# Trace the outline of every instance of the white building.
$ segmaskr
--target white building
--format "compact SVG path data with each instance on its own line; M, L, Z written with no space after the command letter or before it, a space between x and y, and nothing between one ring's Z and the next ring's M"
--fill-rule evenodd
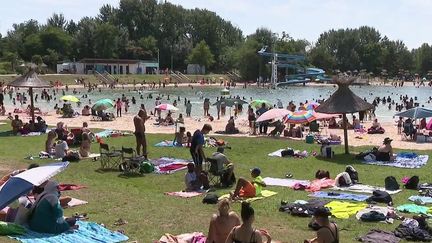
M89 58L85 58L77 62L72 62L60 64L57 65L57 73L89 74L91 74L95 71L98 71L100 73L107 72L111 74L155 74L159 72L159 65L157 61L153 60L141 60L119 59L105 59Z

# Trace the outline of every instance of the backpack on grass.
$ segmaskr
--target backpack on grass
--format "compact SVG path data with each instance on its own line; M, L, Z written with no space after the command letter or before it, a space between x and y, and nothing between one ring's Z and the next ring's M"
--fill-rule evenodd
M417 176L412 176L407 182L404 186L406 189L411 189L416 190L418 189L419 181L419 177Z
M400 187L396 179L392 176L389 176L385 178L385 188L386 190L395 191L400 189Z

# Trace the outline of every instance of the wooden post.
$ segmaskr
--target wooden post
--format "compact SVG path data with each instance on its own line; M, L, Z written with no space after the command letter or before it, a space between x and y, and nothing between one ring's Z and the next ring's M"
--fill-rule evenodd
M344 137L345 153L345 154L349 154L348 141L347 124L347 122L346 113L341 114L343 115L342 117L343 121Z
M31 87L29 88L30 100L31 104L30 109L30 114L32 118L33 123L35 122L34 111L34 105L33 92L33 88Z

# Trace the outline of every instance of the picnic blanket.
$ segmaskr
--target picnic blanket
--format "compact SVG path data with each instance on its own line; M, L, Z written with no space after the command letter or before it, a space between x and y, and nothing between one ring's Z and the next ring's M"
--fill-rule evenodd
M310 181L306 180L288 179L276 178L266 177L262 180L269 186L280 186L292 188L297 184L301 184L307 186L311 185L310 184Z
M206 242L206 238L204 234L200 232L194 232L192 233L187 233L174 236L174 235L166 233L155 243L187 243L191 242L198 243Z
M162 141L154 145L154 146L159 147L174 147L173 141L167 140L163 140L165 141Z
M429 213L431 212L431 208L425 206L421 206L414 204L405 204L398 206L396 209L401 212L419 214L426 214L430 215Z
M280 149L278 150L268 154L268 156L275 157L282 157L282 156L281 152L285 149Z
M384 190L386 189L382 187L378 187L362 184L356 184L351 186L345 187L339 187L335 186L330 189L332 190L349 191L353 192L362 193L368 193L372 194L375 190L385 191L390 194L395 194L400 192L403 190L390 191L392 190Z
M394 209L390 207L377 206L373 205L375 206L370 206L361 210L357 212L356 217L357 220L361 220L361 216L367 213L369 213L373 211L384 214L386 217L388 214L389 213L394 212ZM384 223L387 221L379 221Z
M317 191L317 192L307 195L311 197L322 198L326 198L333 199L344 200L363 201L364 201L371 196L362 194L340 193L328 192L321 191Z
M402 168L420 168L427 164L427 163L429 156L427 155L419 155L415 158L411 158L406 156L398 155L394 161L392 162L385 161L367 160L361 161L366 164L377 165L388 166Z
M307 188L306 186L306 191L313 192L319 191L324 188L328 188L334 186L335 184L335 180L326 178L322 178L324 179L317 179L313 180L309 186Z
M411 196L407 199L414 202L418 204L431 204L432 202L432 197L423 196L419 196L416 195L412 196Z
M337 218L343 219L347 219L352 215L356 214L359 211L367 207L367 203L354 203L348 202L332 201L327 204L324 206L329 208L332 215L336 217Z
M125 241L129 239L128 237L118 232L114 232L109 230L98 224L91 222L81 221L77 221L78 226L79 224L79 229L74 231L70 231L57 235L42 233L35 232L28 229L24 235L10 236L9 237L17 240L24 243L83 243L106 242L106 243L113 242L120 242Z
M182 170L187 169L187 164L193 161L188 160L172 158L164 157L160 157L162 158L150 160L150 161L154 166L155 164L155 173L160 174L169 174Z
M261 195L251 198L250 198L243 200L239 200L242 201L251 202L262 199L273 196L277 194L278 193L273 191L267 190L262 190ZM224 194L217 199L220 200L221 200L225 198L229 198L230 196L230 194Z
M177 192L166 192L165 195L180 197L185 198L190 198L198 196L203 195L203 194L205 191L200 192L196 191L192 192L186 192L181 191Z
M293 156L289 156L287 157L302 158L307 157L309 155L307 151L294 150L294 154ZM268 154L268 156L273 157L282 157L282 151L286 149L280 149L278 150Z
M39 136L43 134L44 134L46 133L38 132L30 132L26 134L25 134L20 135L24 137L35 136Z

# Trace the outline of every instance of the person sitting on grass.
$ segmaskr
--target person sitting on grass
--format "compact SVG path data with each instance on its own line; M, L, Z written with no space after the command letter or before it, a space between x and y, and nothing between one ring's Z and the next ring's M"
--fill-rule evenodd
M240 225L240 219L238 215L234 211L230 211L230 205L229 200L225 198L218 202L218 213L213 215L210 222L209 228L208 237L206 242L209 243L226 242L228 236L231 230L236 226Z
M173 145L178 147L182 147L185 139L185 135L186 129L184 126L180 126L182 127L179 127L179 131L175 133L175 138L173 144Z
M58 183L54 181L48 181L45 185L42 193L36 196L36 200L32 207L31 211L33 212L29 220L29 226L31 230L38 232L44 233L59 234L69 230L78 229L78 225L76 225L76 218L63 218L63 210L60 204L60 192L58 188Z
M383 144L378 149L376 156L376 160L379 161L394 161L396 157L393 154L393 150L391 144L391 143L393 140L387 137L387 138L384 139Z
M255 215L254 210L248 202L242 202L241 209L241 213L242 225L233 227L227 238L226 243L236 243L240 242L259 243L263 243L262 235L268 239L264 242L271 243L271 237L266 230L258 230L253 228L253 223L255 219Z
M17 135L17 133L21 131L23 127L23 123L21 119L20 120L18 115L15 115L15 119L11 121L12 131L13 135Z
M326 208L324 207L320 207L315 210L313 216L314 221L321 227L319 228L317 232L317 236L313 239L305 240L304 243L339 243L339 234L337 226L335 223L329 221L329 216L331 215L330 211Z
M35 129L37 133L38 132L45 133L47 129L47 127L48 127L46 123L42 118L42 117L39 116L36 118L37 122L35 125Z
M51 155L55 154L54 147L55 149L55 140L56 136L57 136L55 132L51 130L52 131L49 131L47 135L47 139L45 143L45 152Z
M235 189L234 192L231 192L231 199L233 199L252 198L261 195L262 187L266 187L266 185L261 176L261 171L258 167L251 169L251 177L254 179L251 181L249 181L244 178L239 178Z
M185 191L188 192L199 191L203 188L204 189L208 189L209 187L209 183L207 178L202 172L198 178L197 176L194 163L190 162L192 163L188 163L187 167L188 171L185 175L185 183L186 187Z
M225 128L225 133L228 134L235 134L239 133L239 130L235 127L235 123L234 118L235 117L231 116Z

